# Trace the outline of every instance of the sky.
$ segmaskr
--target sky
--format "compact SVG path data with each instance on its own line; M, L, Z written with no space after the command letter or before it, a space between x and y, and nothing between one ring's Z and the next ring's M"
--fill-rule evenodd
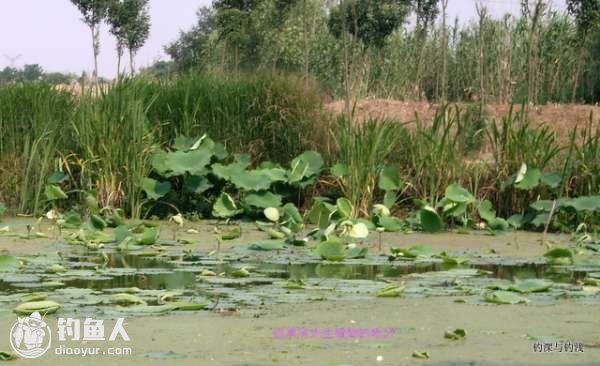
M39 64L47 71L71 72L79 74L84 70L91 71L93 67L90 30L81 21L81 15L69 0L0 0L0 69L9 66L20 67L25 64ZM212 0L150 0L151 31L148 40L136 57L136 67L147 66L158 60L169 60L163 50L163 46L176 39L180 31L189 29L196 22L196 11L199 7L209 5ZM108 27L104 24L101 29L101 52L99 58L99 74L106 77L113 77L116 73L116 61L115 42L108 32ZM474 0L449 0L449 18L458 17L463 23L476 16ZM520 0L476 0L484 3L489 9L492 15L499 16L507 12L518 12ZM555 7L564 8L564 0L553 0Z

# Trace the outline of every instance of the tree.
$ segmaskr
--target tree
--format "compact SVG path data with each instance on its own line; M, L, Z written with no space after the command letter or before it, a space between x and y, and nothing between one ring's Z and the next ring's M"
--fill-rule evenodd
M99 30L100 24L106 16L108 5L108 0L70 0L76 6L83 16L82 20L90 29L92 37L92 43L94 62L94 68L93 79L96 80L98 73L98 65L97 60L100 50Z
M335 37L339 39L343 37L344 24L346 24L348 32L352 34L363 42L367 46L373 46L377 48L383 47L385 39L388 36L405 22L406 18L409 13L411 0L382 0L378 1L364 0L342 0L339 6L332 8L328 24L331 32Z
M180 32L179 38L175 41L165 46L164 50L171 58L175 62L177 69L185 69L194 66L204 66L206 63L203 56L209 46L211 34L215 31L215 13L212 7L202 7L197 12L198 20L196 24L191 30Z
M568 11L575 19L577 26L577 30L579 34L577 45L579 49L579 56L577 62L574 78L571 101L575 102L582 66L585 56L585 45L591 30L595 27L600 27L600 0L567 0L567 7Z
M134 73L134 60L135 56L139 50L144 44L148 38L150 29L150 19L148 11L148 0L122 0L123 25L125 38L125 45L128 50L130 62L130 69L132 76Z
M128 20L124 11L123 1L117 0L112 0L108 6L107 17L107 21L110 27L110 32L114 37L116 42L117 62L117 80L120 80L121 68L121 61L124 51L126 40L125 26Z
M37 81L41 79L44 74L43 68L38 64L25 64L22 71L23 80L26 81Z

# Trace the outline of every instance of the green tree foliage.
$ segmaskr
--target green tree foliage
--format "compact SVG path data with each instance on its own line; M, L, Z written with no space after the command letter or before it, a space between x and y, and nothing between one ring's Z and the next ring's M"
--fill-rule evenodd
M211 36L215 28L214 19L215 19L213 7L201 7L197 12L197 23L188 31L181 31L178 39L171 43L165 46L164 50L171 58L175 63L178 69L186 69L192 67L202 67L208 65L208 58L207 53L211 43Z
M97 60L100 50L99 30L99 26L106 16L109 2L108 0L70 0L78 9L82 15L82 20L90 29L92 37L92 44L94 60L94 78L96 78L98 74L98 67Z
M410 0L384 0L380 1L360 0L344 0L337 6L332 9L329 19L329 29L336 38L341 38L345 23L347 31L359 38L365 45L380 48L384 45L385 39L403 24L410 10Z

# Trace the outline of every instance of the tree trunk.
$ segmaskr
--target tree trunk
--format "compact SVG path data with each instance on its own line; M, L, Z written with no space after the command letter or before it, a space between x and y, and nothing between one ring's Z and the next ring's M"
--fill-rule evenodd
M96 84L98 73L98 64L97 59L99 50L98 43L98 34L96 26L92 26L90 27L92 38L92 44L94 63L94 70L92 76L92 82Z
M448 58L447 54L448 48L448 40L446 20L447 16L447 12L448 0L442 0L442 56L442 66L441 89L441 102L446 104L447 100L447 92L448 84L447 80Z
M483 113L486 104L485 87L485 70L484 66L485 58L483 42L484 42L484 26L485 20L487 13L487 9L476 2L476 8L479 18L479 68L480 90L480 113Z
M579 56L576 64L576 68L574 76L574 81L572 90L571 101L573 103L575 103L577 95L577 90L579 86L579 81L584 55L585 50L584 43L580 46L579 52Z
M130 71L132 77L133 77L135 72L134 64L134 60L135 54L132 50L133 49L129 48L129 53Z

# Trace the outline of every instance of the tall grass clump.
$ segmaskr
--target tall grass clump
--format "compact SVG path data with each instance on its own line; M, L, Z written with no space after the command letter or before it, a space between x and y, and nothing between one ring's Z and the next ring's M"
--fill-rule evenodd
M147 98L154 97L154 101L149 107L148 118L154 124L160 126L161 140L170 141L178 135L199 136L205 133L215 140L223 142L229 151L236 153L251 153L256 160L271 160L276 162L285 163L305 150L322 144L326 140L328 127L322 106L322 99L316 86L306 86L302 80L292 76L264 75L213 75L190 72L173 78L159 81L139 81L145 84Z
M574 196L596 195L600 193L600 122L594 124L592 115L591 114L588 123L579 131L576 127L572 132L568 151L568 155L564 158L565 162L565 175L568 174L569 178L564 184L566 195L576 197Z
M57 152L65 140L65 124L71 117L74 103L74 99L70 93L58 91L51 86L39 83L26 83L3 86L0 90L0 171L2 175L0 182L0 200L14 207L18 207L19 212L28 213L36 212L40 207L46 178L54 169Z
M154 142L153 129L147 118L147 111L152 101L144 101L139 85L129 80L124 80L107 91L101 91L96 95L88 90L83 93L71 124L71 128L73 145L68 155L62 154L71 175L77 182L76 186L83 190L95 190L99 201L103 206L122 207L133 217L139 217L142 204L141 199L141 179L149 175L151 157Z
M560 172L560 168L555 162L562 149L558 142L554 131L547 125L535 127L529 122L524 107L519 113L514 113L512 107L508 114L498 123L492 123L488 131L488 142L494 161L492 168L493 172L489 182L494 186L492 201L496 203L497 211L507 214L513 212L518 212L526 208L529 203L540 194L543 187L527 191L520 191L513 188L507 182L511 176L515 174L524 162L530 168L536 168L543 172Z
M401 139L401 135L404 133L402 125L392 120L371 119L364 122L354 123L348 117L340 116L333 137L336 145L339 161L344 167L344 173L339 175L338 181L342 194L350 200L359 213L367 215L373 199L378 176L382 168L391 157Z
M444 193L444 188L451 184L464 181L466 177L465 172L465 160L468 154L479 147L478 136L482 133L478 126L481 122L477 114L463 114L459 108L441 107L431 123L425 123L417 117L415 126L410 126L398 148L395 154L395 162L399 168L402 175L410 185L413 194L434 204L440 200ZM472 118L477 115L477 120Z

